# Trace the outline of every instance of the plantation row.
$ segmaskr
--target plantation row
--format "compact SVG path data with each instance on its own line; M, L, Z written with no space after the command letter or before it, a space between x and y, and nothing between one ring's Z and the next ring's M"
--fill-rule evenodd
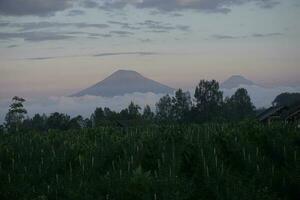
M275 125L267 127L254 123L247 122L238 124L217 124L178 126L158 126L121 129L122 128L104 128L76 130L63 132L53 131L46 133L33 132L28 134L8 134L0 136L0 199L4 200L31 199L60 199L64 200L85 199L119 199L167 200L200 199L222 199L226 200L255 199L297 199L300 195L300 137L299 130L294 127L285 125Z

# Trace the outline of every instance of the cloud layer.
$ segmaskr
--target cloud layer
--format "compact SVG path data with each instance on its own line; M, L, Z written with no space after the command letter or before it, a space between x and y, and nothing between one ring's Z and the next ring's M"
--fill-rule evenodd
M70 8L75 4L79 3L80 6L87 8L95 8L97 7L101 9L111 10L112 9L119 9L124 7L128 5L131 5L137 8L149 8L154 9L165 12L168 11L175 11L187 9L197 10L207 12L213 12L226 13L230 12L230 7L247 3L253 3L262 8L271 8L278 4L278 0L0 0L0 14L5 15L19 16L28 15L47 16L52 14L58 11L61 11ZM71 12L70 14L71 16L79 14L82 14L82 12Z
M196 10L207 12L213 12L226 13L230 12L230 7L235 5L239 5L247 3L254 3L258 6L262 8L272 8L279 3L275 0L111 0L106 0L102 5L103 8L118 8L123 7L127 5L132 5L138 8L149 8L156 9L162 11L175 11L187 9Z
M127 94L123 96L118 96L110 98L106 97L89 96L79 97L52 97L40 99L27 99L25 106L28 112L31 117L36 113L44 113L49 114L55 112L59 112L66 113L72 116L81 115L85 117L89 117L94 110L98 107L108 107L115 111L119 111L127 107L130 103L132 101L141 106L150 105L153 110L155 110L155 105L164 94L144 93L135 93L133 94ZM284 92L300 92L300 87L283 87L267 88L253 85L251 86L245 86L241 85L240 87L246 88L254 104L258 108L265 107L269 107L276 96ZM0 125L4 120L5 114L7 113L11 99L0 99ZM232 89L223 89L224 96L231 96L238 89L236 88ZM193 94L195 90L190 90L190 93Z
M25 106L28 112L28 114L31 118L35 113L42 113L49 114L55 112L59 112L66 113L72 116L81 115L88 118L97 107L108 107L113 110L119 111L125 108L133 101L142 107L146 105L150 105L153 110L155 108L155 104L164 94L144 93L146 94L139 93L135 93L122 96L117 96L112 98L98 97L94 96L74 97L51 97L44 99L27 99ZM7 114L9 103L10 105L10 99L2 99L0 102L0 125L4 120L6 112Z
M25 41L36 42L56 40L63 40L73 38L73 36L67 35L61 33L53 32L20 32L16 33L0 33L0 40L20 39L24 39Z
M221 40L228 40L239 39L256 38L261 38L274 37L281 36L285 35L283 33L279 33L275 32L276 33L256 33L249 35L243 35L239 36L231 35L227 35L215 34L211 36L211 38Z
M61 11L71 7L72 5L72 0L0 0L0 14L5 15L13 15L15 16L30 15L45 16L50 15L56 12L57 11Z

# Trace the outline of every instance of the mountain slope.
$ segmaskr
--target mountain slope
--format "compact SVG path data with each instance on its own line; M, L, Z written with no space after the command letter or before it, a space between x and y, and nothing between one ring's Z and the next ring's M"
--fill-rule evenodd
M241 85L256 85L255 83L250 80L247 79L242 76L238 75L233 75L235 76L232 76L228 79L223 82L220 86L221 88L230 89L239 87Z
M119 70L114 73L105 79L88 88L70 96L74 97L85 96L85 95L102 96L107 97L120 96L125 94L137 92L142 93L152 92L157 94L162 93L173 93L174 89L153 80L149 79L134 71L126 70Z

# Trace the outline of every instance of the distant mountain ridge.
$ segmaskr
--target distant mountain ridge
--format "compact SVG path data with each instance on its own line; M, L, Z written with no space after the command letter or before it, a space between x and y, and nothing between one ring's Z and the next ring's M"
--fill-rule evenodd
M230 89L236 88L240 86L241 85L257 85L254 82L240 75L235 75L233 76L232 76L226 80L222 83L220 85L221 88Z
M92 86L70 96L73 97L78 97L88 95L97 96L110 97L117 96L121 96L125 94L136 93L134 92L144 93L151 92L157 94L163 93L164 94L172 94L174 91L174 89L166 85L162 84L158 82L145 77L135 71L127 70L118 70L108 77Z

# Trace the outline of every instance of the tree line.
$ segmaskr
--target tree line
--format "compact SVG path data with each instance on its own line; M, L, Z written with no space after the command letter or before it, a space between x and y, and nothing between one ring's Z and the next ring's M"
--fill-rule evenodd
M5 123L0 127L0 131L14 132L31 130L42 131L46 131L50 129L64 130L73 129L88 128L113 125L126 126L130 125L161 124L184 123L199 123L214 122L237 121L255 117L255 108L246 89L242 88L238 89L231 97L224 98L218 82L214 80L201 80L196 88L192 99L190 92L186 92L179 88L176 92L174 96L166 95L161 98L156 104L156 109L154 110L148 105L143 108L133 102L126 108L117 113L106 106L105 108L100 107L96 108L89 118L84 118L80 115L72 118L67 114L55 112L49 115L42 114L35 114L32 118L26 117L27 112L23 105L25 99L18 97L13 97L8 113L6 114Z

